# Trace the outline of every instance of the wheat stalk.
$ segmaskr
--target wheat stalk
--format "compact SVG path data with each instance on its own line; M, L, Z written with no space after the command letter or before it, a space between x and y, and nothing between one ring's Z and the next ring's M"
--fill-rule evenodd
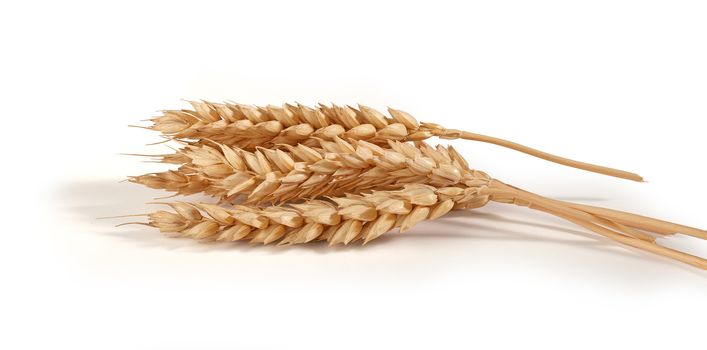
M434 148L420 141L414 144L390 141L386 149L365 141L345 141L335 136L334 141L321 141L320 148L287 145L288 151L259 148L253 152L219 144L194 146L188 146L177 152L189 161L177 170L131 177L130 181L183 194L202 192L219 197L225 201L233 201L241 194L246 195L246 203L272 202L284 202L291 199L311 199L321 196L337 196L347 193L360 193L367 190L400 189L404 184L417 183L443 187L469 181L473 182L480 177L489 177L481 172L469 169L465 160L451 147L438 146Z
M285 104L281 107L273 106L260 107L231 103L217 103L202 101L190 101L194 110L164 110L161 116L151 119L153 125L146 128L159 131L173 139L194 140L206 139L252 151L255 147L273 148L280 144L317 146L319 140L332 141L336 136L344 139L361 140L384 145L390 140L405 141L419 141L435 136L448 139L464 139L492 143L560 164L606 175L638 181L643 181L639 175L625 171L577 161L557 156L506 140L479 134L453 129L448 129L433 123L420 123L409 114L403 111L389 108L390 118L372 108L361 105L358 108L334 105L330 107L323 105L313 108L301 105Z
M176 212L160 211L148 214L148 225L159 229L164 232L192 238L225 241L247 240L253 243L269 244L277 242L281 245L305 243L317 240L327 240L330 244L349 243L360 239L366 243L395 228L403 232L424 220L433 220L454 209L471 209L483 206L489 201L516 204L549 213L567 220L610 239L632 247L651 252L702 268L707 270L707 260L657 244L654 237L674 234L679 232L707 240L707 231L614 210L579 205L545 198L516 188L495 180L481 177L473 186L461 185L440 188L421 184L408 184L402 190L383 191L329 198L331 200L312 200L297 204L261 207L249 205L236 205L231 209L212 204L179 202L168 203Z

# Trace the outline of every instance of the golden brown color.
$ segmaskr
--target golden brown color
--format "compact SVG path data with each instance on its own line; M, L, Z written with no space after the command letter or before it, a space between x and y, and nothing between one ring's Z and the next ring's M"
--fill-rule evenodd
M472 209L486 205L489 201L518 205L552 214L619 243L674 259L707 270L707 260L660 245L655 238L680 233L707 240L707 231L619 211L549 199L506 184L468 166L466 160L451 147L432 147L421 140L434 136L476 140L498 144L563 164L608 175L640 180L637 175L557 157L507 141L418 122L405 112L390 109L391 119L368 107L309 107L287 104L282 107L253 107L235 104L192 102L194 110L165 111L163 116L153 119L155 129L181 142L184 147L173 154L158 156L160 162L180 165L176 170L131 177L130 181L180 194L203 193L218 197L223 205L185 202L167 203L175 212L162 211L146 214L148 222L143 224L158 228L163 232L203 240L235 241L246 240L255 243L288 245L326 240L331 244L346 244L359 240L368 242L395 228L403 232L422 221L435 219L454 209Z

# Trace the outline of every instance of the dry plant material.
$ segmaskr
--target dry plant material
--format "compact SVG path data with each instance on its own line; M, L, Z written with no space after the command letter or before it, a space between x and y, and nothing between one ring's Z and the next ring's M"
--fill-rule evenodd
M179 165L179 169L131 177L130 181L180 194L203 193L217 197L221 204L179 202L167 203L174 210L149 213L146 225L158 228L162 232L201 240L232 241L285 245L324 241L334 244L348 244L356 241L369 242L398 227L402 233L423 220L434 220L454 209L472 209L482 207L490 201L523 206L559 217L616 242L677 260L707 270L707 260L658 244L656 238L680 233L707 240L707 231L620 211L549 199L506 184L468 166L467 161L451 147L433 147L421 141L432 136L472 139L499 144L566 165L619 177L640 180L637 175L560 158L504 141L417 122L404 112L392 110L390 119L369 108L284 106L252 107L235 104L193 102L194 110L165 111L164 116L156 118L152 127L179 141L185 146L173 154L157 156L159 162Z
M262 107L231 103L216 103L204 101L189 101L193 109L171 110L162 111L162 116L151 119L154 124L147 129L159 131L170 138L186 140L202 140L206 139L248 150L258 147L273 148L281 144L316 146L320 140L332 141L336 136L344 139L361 140L384 145L390 140L399 141L420 141L435 136L447 139L464 139L492 143L560 164L606 175L638 181L644 181L639 175L620 170L573 160L557 156L506 140L479 134L453 129L448 129L433 123L421 123L404 111L388 108L390 118L372 108L360 104L358 108L334 105L330 107L321 104L314 108L302 105L285 104L281 107L269 105Z
M176 212L160 211L149 215L149 225L164 231L198 239L211 239L227 241L247 240L253 243L267 243L292 244L305 243L315 240L328 240L330 244L347 243L359 240L368 242L398 226L403 232L424 219L433 219L444 215L454 207L477 207L483 205L488 199L477 195L475 190L452 187L438 189L431 186L414 184L397 191L378 191L362 195L351 195L323 200L313 200L289 205L260 207L245 205L236 205L230 209L211 204L178 202L169 204Z
M201 192L219 197L223 201L233 202L243 195L246 203L274 202L279 203L294 199L312 199L323 195L338 196L347 193L357 194L367 190L398 189L405 184L430 184L436 186L448 186L463 181L469 170L465 160L451 147L438 146L434 148L422 142L408 143L388 140L388 148L383 148L367 141L355 140L348 142L336 137L331 141L320 141L320 149L301 145L286 145L286 150L275 150L260 148L253 152L221 144L188 146L178 151L178 155L189 160L177 170L131 177L130 181L140 183L152 188L163 189L181 194L191 194Z

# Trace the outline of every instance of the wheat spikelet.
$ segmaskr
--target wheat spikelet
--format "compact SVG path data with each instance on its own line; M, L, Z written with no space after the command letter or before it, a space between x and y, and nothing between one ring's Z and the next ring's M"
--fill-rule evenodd
M471 170L464 159L451 147L438 146L434 148L423 142L407 143L396 141L388 141L388 148L383 148L365 141L345 141L335 136L334 141L320 141L320 148L313 148L302 145L295 146L287 145L288 151L259 148L252 152L224 145L190 145L179 151L180 156L190 160L178 170L132 177L130 181L183 194L202 192L219 197L223 200L232 202L240 195L246 195L246 203L275 202L284 202L291 199L311 199L321 196L339 196L345 193L359 193L369 190L399 189L405 184L417 183L443 187L467 182L474 183L479 177L488 178L483 172Z
M232 103L221 103L190 101L194 110L165 110L161 116L150 119L154 124L147 129L156 130L172 138L187 140L199 140L206 139L248 150L252 150L257 147L272 148L282 144L316 146L320 140L331 141L336 137L355 140L364 140L374 144L385 145L389 141L419 141L435 136L448 139L465 139L491 143L519 151L537 157L568 166L603 174L642 182L640 175L624 171L572 160L550 154L502 139L453 129L447 129L433 123L420 123L407 112L389 108L390 118L372 108L360 105L359 108L334 105L330 107L323 105L313 108L301 105L285 104L281 107L275 106L258 107Z

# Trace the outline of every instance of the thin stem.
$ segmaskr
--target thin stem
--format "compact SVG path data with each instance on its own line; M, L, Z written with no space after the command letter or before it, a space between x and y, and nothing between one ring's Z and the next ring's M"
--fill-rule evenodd
M615 241L664 256L707 270L707 259L696 256L656 244L653 238L629 227L644 229L654 232L646 222L652 224L656 221L661 224L672 224L666 222L627 213L618 212L602 208L590 207L591 212L576 207L571 203L552 200L505 184L494 179L488 187L481 190L481 194L490 195L492 200L494 196L500 196L501 201L505 201L509 198L518 199L514 203L554 215L576 224ZM613 216L603 215L605 211ZM621 221L613 219L621 216ZM664 228L664 225L655 225L660 228Z
M707 239L707 231L691 227L639 215L610 209L579 204L563 202L571 207L608 218L625 225L640 229L648 230L659 233L668 234L680 233L703 239Z
M494 144L511 149L555 163L592 172L639 182L644 182L643 178L639 175L634 173L612 168L583 162L570 159L558 156L529 147L510 141L498 138L469 132L463 131L449 130L450 134L466 140L470 140Z
M642 240L651 242L655 242L655 237L647 234L636 229L598 216L594 216L598 222L605 226L606 226L618 231L623 232L629 235Z
M569 221L586 228L601 235L621 243L667 257L683 262L702 269L707 270L707 260L693 255L655 244L655 243L626 236L614 231L592 223L582 221L565 215L560 213L552 213L555 215Z
M707 231L687 226L661 220L636 214L605 208L551 199L538 196L532 193L504 183L503 186L525 193L532 196L535 196L556 202L591 214L607 218L611 220L631 227L665 235L680 233L703 239L707 239ZM498 186L499 181L495 181L495 186Z

